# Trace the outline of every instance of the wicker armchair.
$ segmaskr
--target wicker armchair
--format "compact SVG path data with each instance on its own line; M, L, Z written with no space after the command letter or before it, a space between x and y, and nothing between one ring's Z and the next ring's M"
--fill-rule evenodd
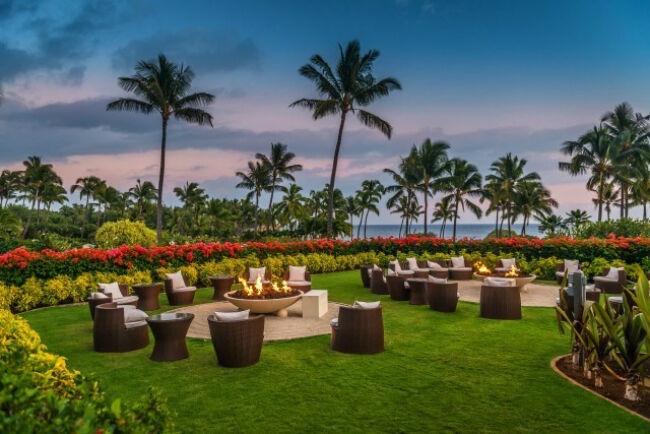
M117 303L112 302L99 305L95 309L95 314L93 331L94 345L94 350L98 352L126 352L135 350L146 347L149 343L149 330L146 321L139 321L136 323L125 324L124 316L125 308L118 307Z
M112 297L112 295L108 294L107 293L106 298L96 298L88 297L86 300L88 304L90 312L91 317L94 321L95 311L96 307L100 305L113 302Z
M332 350L344 353L365 354L372 354L379 353L384 351L384 333L382 311L381 306L376 308L368 309L360 308L349 306L341 306L339 310L339 315L337 319L333 320L332 327L331 341L330 345Z
M510 267L505 265L503 258L498 260L498 266L493 270L497 273L505 273L509 271L510 271ZM515 259L514 261L514 265L517 270L521 269L520 268L520 264Z
M409 291L405 285L405 277L396 274L394 275L386 275L386 285L389 293L392 300L400 301L404 301L409 300Z
M455 312L456 310L459 297L458 286L458 282L444 282L446 283L429 282L427 293L428 303L431 309L442 312Z
M372 293L377 294L389 294L387 286L386 279L384 275L384 271L381 269L372 269L370 279L370 289Z
M183 281L185 285L183 288L174 288L172 279L165 279L164 284L165 292L170 306L180 305L184 305L193 304L193 302L197 288L193 286L189 286L185 277L183 275Z
M485 318L494 319L501 319L518 320L522 318L521 311L521 303L520 290L515 286L498 286L482 285L480 293L480 316Z
M418 264L423 263L422 267L428 267L429 275L438 278L449 278L449 263L445 260L432 260L430 261L418 261ZM443 268L439 268L441 269L429 267L428 262L432 262L438 264Z
M450 266L449 271L451 279L456 280L471 280L473 276L473 269L471 266L467 266L468 262L466 258L464 260L465 267L455 267L451 266L451 261L449 262Z
M129 286L124 284L120 284L119 287L122 297L114 300L113 299L111 294L105 294L109 297L101 299L102 298L95 299L88 297L86 300L89 306L91 318L94 319L96 305L97 306L102 304L114 302L119 305L130 305L137 306L139 298L134 295L129 295ZM104 293L103 289L99 287L97 292Z
M610 270L608 269L603 272L603 274L594 278L595 288L600 289L604 293L614 294L618 294L622 292L622 289L627 283L625 270L618 270L618 278L614 279L606 277Z
M364 264L359 266L361 277L362 283L364 288L369 288L370 286L370 275L369 270L373 268L373 265Z
M250 366L255 364L259 361L261 353L264 335L264 315L257 315L244 319L233 321L220 321L216 319L214 315L209 315L208 320L212 343L220 366L235 368Z
M311 276L310 272L306 270L304 274L304 280L300 281L295 281L289 280L290 274L290 270L285 270L282 276L283 281L286 281L288 286L294 289L303 291L305 293L311 290Z

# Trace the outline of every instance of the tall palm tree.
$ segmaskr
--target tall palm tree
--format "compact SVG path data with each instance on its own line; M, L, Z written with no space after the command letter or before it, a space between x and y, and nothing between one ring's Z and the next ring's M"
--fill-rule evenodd
M508 233L511 234L513 219L514 216L513 209L516 188L520 183L532 181L538 181L541 177L535 172L525 173L525 167L527 160L521 159L517 156L513 156L509 153L492 163L490 170L493 172L485 177L487 182L496 184L503 193L508 227Z
M398 172L388 168L384 169L384 173L388 174L392 177L394 184L385 187L385 193L393 194L388 199L386 205L389 209L393 208L401 198L406 198L405 204L412 202L419 184L421 175L418 167L419 163L417 159L417 155L412 152L406 157L402 157L398 166ZM406 227L409 227L409 221L407 216Z
M57 183L47 183L44 187L42 194L42 201L45 206L47 212L46 216L46 220L48 220L50 211L53 204L57 204L61 205L68 201L67 192L65 188L61 184Z
M179 65L169 61L164 55L160 54L157 61L139 61L135 67L135 74L128 77L120 77L118 81L119 86L126 92L132 92L138 98L120 98L107 105L107 110L130 111L150 114L155 111L160 114L162 122L162 129L160 163L158 186L156 227L158 242L161 242L163 222L163 208L162 204L165 164L167 129L168 123L172 116L179 120L198 125L212 125L212 115L200 108L213 103L215 96L206 92L189 93L194 74L189 66Z
M186 211L186 216L193 220L196 226L198 223L198 216L200 207L204 205L207 198L204 189L200 188L198 183L189 181L182 187L176 187L172 190L179 200L183 203L183 207Z
M389 95L392 91L401 89L401 85L396 79L391 77L380 79L376 79L373 74L374 63L380 54L378 50L371 50L362 55L359 41L350 41L344 50L339 44L339 58L334 69L319 55L312 56L309 63L302 66L299 70L300 74L314 83L318 92L322 99L308 98L303 98L293 102L290 107L297 106L306 108L312 111L313 119L317 120L329 115L339 115L340 119L329 186L329 193L327 231L328 238L332 236L334 205L334 193L336 173L345 122L348 113L354 113L360 122L368 127L378 130L390 139L392 132L392 126L380 117L359 107L366 107L379 98Z
M596 200L598 199L593 199L594 204L598 207L598 204L602 202L603 207L606 214L607 221L611 219L611 212L612 206L619 206L619 190L615 189L614 184L608 183L604 188L601 201Z
M436 192L431 190L436 179L442 175L448 160L447 153L449 146L446 142L440 141L432 142L428 137L422 144L419 149L413 148L417 157L417 165L421 180L418 189L423 192L424 198L424 233L428 235L428 228L427 224L428 218L428 198Z
M88 223L90 219L90 199L94 197L94 195L102 181L96 176L79 177L76 181L70 188L70 193L74 195L78 190L80 199L81 200L85 199L85 207L86 223ZM82 225L81 230L81 236L83 239L84 229Z
M270 191L271 185L271 174L269 168L260 162L256 162L248 161L248 172L245 173L240 171L236 172L236 176L242 179L236 186L236 188L243 188L251 191L247 195L247 200L251 201L253 197L255 198L254 219L254 230L255 236L257 236L258 230L259 199L262 193Z
M432 223L440 221L441 223L440 233L439 234L441 238L445 238L445 231L447 222L453 220L455 215L454 208L452 201L450 197L445 197L435 204L433 214Z
M0 174L0 210L4 205L6 206L10 200L14 198L19 191L21 186L23 185L23 172L17 171L3 170Z
M523 216L522 230L521 234L526 236L526 228L530 221L531 216L535 214L551 214L552 208L556 208L558 205L557 201L552 198L550 191L543 187L540 182L522 182L517 187L515 199L515 214Z
M569 162L559 162L560 171L566 171L575 176L590 173L587 183L587 189L596 191L596 202L598 209L598 221L602 221L603 207L603 196L608 180L616 175L622 168L619 163L618 152L614 142L605 127L601 125L587 132L574 141L564 141L561 151L572 158Z
M290 164L295 157L295 153L287 152L287 145L280 143L272 143L270 155L268 156L262 153L256 153L256 158L260 160L263 164L267 165L271 173L271 186L269 204L269 223L273 229L275 224L272 210L273 206L274 192L279 189L279 183L285 180L296 181L292 173L302 170L302 165L298 164Z
M357 193L357 200L361 212L361 216L359 224L359 231L363 224L364 232L364 238L367 238L367 222L370 212L374 213L375 215L379 215L379 210L377 206L383 196L384 188L382 184L377 180L366 180L362 182L361 189Z
M589 215L586 211L578 209L574 209L566 213L566 218L565 223L572 227L573 236L575 236L580 227L589 222Z
M419 216L422 212L422 206L419 204L416 196L401 196L391 204L390 208L392 214L400 214L401 220L398 236L401 238L402 234L403 227L405 236L408 236L410 228L410 221L417 221Z
M553 214L543 215L545 214L538 214L534 217L540 222L539 231L545 233L548 237L552 237L556 235L558 231L564 229L566 225L565 221L560 216Z
M307 215L306 205L307 199L301 194L302 188L294 183L295 184L290 184L285 194L278 204L277 212L285 218L288 223L290 230L293 230L296 222Z
M495 233L497 237L501 237L500 214L504 212L505 206L504 194L500 187L500 185L495 182L490 182L484 185L481 197L480 202L488 201L489 203L485 213L486 216L494 212L495 214ZM501 223L503 220L503 214L501 214Z
M157 191L153 184L149 181L141 182L141 180L137 179L136 185L128 190L128 194L135 200L137 211L137 220L143 220L143 215L145 206L149 203L157 198Z
M477 205L468 198L475 197L480 197L482 178L475 166L462 159L455 158L448 161L445 171L445 174L436 181L436 188L441 191L449 193L444 197L453 202L454 206L453 227L453 239L456 240L456 230L458 217L460 208L464 211L467 207L476 217L481 218L482 212L478 205Z
M27 237L31 223L34 211L37 204L40 206L41 197L46 185L49 183L61 184L61 178L55 173L51 164L43 164L40 157L36 156L30 156L23 163L24 167L23 178L25 195L24 197L31 200L31 207L28 214L28 218L23 231L23 238Z
M353 217L360 215L361 209L357 196L349 196L345 198L345 210L350 220L350 233L349 235L351 240L353 238L354 230L354 224Z

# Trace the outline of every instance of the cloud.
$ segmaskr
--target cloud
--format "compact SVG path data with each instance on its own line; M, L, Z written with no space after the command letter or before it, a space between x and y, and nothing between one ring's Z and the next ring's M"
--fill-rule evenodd
M157 33L147 38L132 41L114 52L112 59L112 64L118 71L130 71L138 61L152 59L160 53L164 52L170 60L189 65L196 73L229 72L241 69L259 69L261 55L259 47L250 39L242 38L236 31L226 31L216 32L190 28L177 31L162 33Z

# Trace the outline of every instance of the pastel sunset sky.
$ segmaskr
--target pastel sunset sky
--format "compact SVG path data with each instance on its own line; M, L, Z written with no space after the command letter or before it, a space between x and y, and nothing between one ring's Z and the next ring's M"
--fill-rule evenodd
M336 117L314 122L308 112L288 105L297 98L316 96L313 85L296 72L316 52L334 64L339 44L358 38L364 50L372 48L382 51L375 68L376 76L395 76L404 88L369 108L395 127L391 141L351 120L344 135L338 187L349 195L367 178L388 182L381 169L395 166L400 156L427 138L449 141L452 154L476 164L484 175L492 161L510 151L526 159L560 203L559 213L578 207L593 213L592 197L585 191L583 178L572 178L557 169L562 141L577 138L617 104L626 101L643 114L650 113L650 2L638 0L506 1L456 0L257 1L139 0L0 0L0 81L5 98L0 108L0 169L19 168L27 155L40 155L61 174L67 187L80 176L97 175L123 191L140 179L156 180L161 121L155 116L104 111L107 102L123 94L117 85L117 76L132 74L134 63L165 53L170 60L190 65L196 73L194 88L218 95L209 109L215 120L214 129L170 123L165 202L175 204L171 189L188 181L198 181L211 196L242 197L246 192L235 189L235 174L259 151L267 152L272 141L285 143L305 168L296 178L305 191L322 188L328 179L338 123ZM399 222L384 209L381 216L370 222ZM464 216L460 222L474 222L474 217Z

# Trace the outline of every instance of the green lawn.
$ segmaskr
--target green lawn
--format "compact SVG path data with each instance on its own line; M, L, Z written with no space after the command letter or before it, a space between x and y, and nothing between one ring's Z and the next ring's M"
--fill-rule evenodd
M24 314L51 351L67 357L73 367L97 377L109 395L127 400L139 398L150 385L155 385L167 395L170 408L176 412L175 425L189 432L363 431L408 432L429 431L498 432L649 432L650 425L599 398L568 383L550 370L549 362L554 356L567 352L569 338L558 335L553 309L546 308L524 308L522 321L497 321L478 318L478 305L460 302L457 313L447 314L431 311L428 307L390 301L387 296L374 296L361 286L358 271L313 276L313 288L328 288L331 300L350 303L356 300L382 300L384 311L386 352L372 356L347 355L331 352L328 336L264 344L260 364L244 369L219 368L210 341L188 339L191 358L179 362L157 363L148 360L152 347L125 354L100 354L92 351L92 325L87 306L51 308ZM212 290L201 290L196 303L207 302Z

